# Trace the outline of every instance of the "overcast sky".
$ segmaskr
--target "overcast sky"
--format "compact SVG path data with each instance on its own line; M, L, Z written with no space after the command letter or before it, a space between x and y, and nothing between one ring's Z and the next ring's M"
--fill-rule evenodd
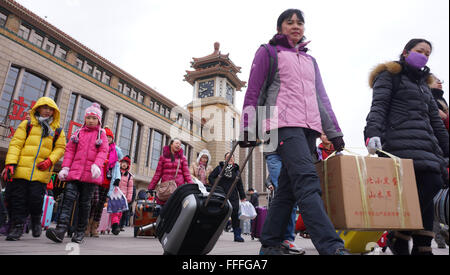
M449 0L379 0L375 1L359 0L345 0L295 1L283 0L271 1L229 0L223 1L207 0L172 1L146 0L16 0L21 4L146 84L183 107L192 100L192 86L183 79L186 70L190 70L191 57L202 57L212 53L214 42L219 41L222 54L227 54L234 63L242 68L239 76L241 80L248 81L250 67L257 48L271 38L276 31L276 19L287 8L300 8L305 14L305 36L310 40L309 53L317 59L325 86L349 148L364 147L362 134L372 97L372 92L368 86L368 76L372 68L380 63L397 59L405 44L412 38L424 38L432 42L433 50L428 65L435 74L444 81L445 98L448 102L449 62ZM241 111L246 88L237 93L236 106Z

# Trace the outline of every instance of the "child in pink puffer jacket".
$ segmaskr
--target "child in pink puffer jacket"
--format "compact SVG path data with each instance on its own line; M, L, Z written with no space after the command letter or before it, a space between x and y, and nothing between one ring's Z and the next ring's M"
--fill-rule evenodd
M108 153L108 141L105 132L101 127L102 112L99 104L93 102L92 106L87 108L84 116L85 120L83 127L74 133L67 144L62 165L62 169L59 173L59 179L62 181L67 181L62 207L56 228L51 228L46 231L46 236L57 243L61 243L68 229L68 225L70 220L74 203L76 201L79 208L78 215L78 221L76 231L71 242L81 243L84 238L90 211L91 201L96 185L101 185L103 180L102 173L104 163Z
M121 179L116 179L114 183L114 188L117 187L122 191L126 198L128 205L132 202L133 188L134 183L133 180L133 175L129 172L131 163L129 156L125 156L121 161L120 159L120 165ZM120 232L120 221L124 212L120 212L118 213L111 213L111 230L114 235L118 235Z

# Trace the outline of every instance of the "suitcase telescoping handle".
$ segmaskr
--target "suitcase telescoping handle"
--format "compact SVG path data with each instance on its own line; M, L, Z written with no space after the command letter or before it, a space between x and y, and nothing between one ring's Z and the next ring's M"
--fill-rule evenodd
M207 198L205 202L205 207L207 206L218 184L223 176L225 169L225 168L228 164L231 157L234 153L239 144L238 142L235 142L230 153L228 155L227 159L225 160L224 169L221 169L221 171L215 181ZM221 208L223 208L231 195L237 183L241 178L242 172L244 169L255 147L249 147L249 152L246 157L244 161L244 162L240 168L239 172L231 186L226 196L224 201L221 206Z

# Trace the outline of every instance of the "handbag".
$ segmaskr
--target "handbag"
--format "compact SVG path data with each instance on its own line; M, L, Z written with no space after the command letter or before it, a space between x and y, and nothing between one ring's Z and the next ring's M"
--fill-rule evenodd
M158 183L158 184L155 189L156 191L156 195L160 201L167 201L168 199L175 190L177 187L176 181L175 180L177 176L181 160L179 160L176 171L174 179Z
M125 196L120 189L116 186L115 186L108 202L107 208L107 212L110 213L118 213L123 212L128 210L128 204Z
M243 202L239 202L240 209L240 213L239 218L241 220L247 220L247 219L251 220L255 218L256 218L257 214L255 209L251 203L247 201Z

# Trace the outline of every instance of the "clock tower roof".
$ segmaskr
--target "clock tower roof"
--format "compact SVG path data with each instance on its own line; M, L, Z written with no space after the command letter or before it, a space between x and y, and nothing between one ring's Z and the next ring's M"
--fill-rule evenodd
M214 46L214 52L211 54L203 57L197 58L193 58L193 61L191 61L191 67L195 69L194 71L186 71L186 74L183 79L193 85L196 80L216 75L224 76L235 86L238 91L245 86L246 82L240 80L237 74L241 72L241 67L236 66L230 59L228 54L222 54L220 51L220 43L215 41Z

